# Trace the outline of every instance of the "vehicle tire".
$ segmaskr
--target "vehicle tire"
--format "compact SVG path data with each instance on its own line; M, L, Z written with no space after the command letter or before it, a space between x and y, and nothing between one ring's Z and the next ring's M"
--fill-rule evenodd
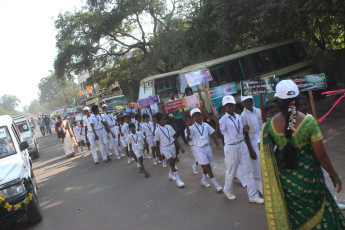
M36 151L31 154L30 155L32 159L34 159L39 158L38 147L37 149L37 145L35 142L35 147Z
M35 223L39 223L42 219L43 216L42 215L41 210L38 199L35 193L33 191L33 195L32 199L28 205L27 211L27 215L29 222L35 224Z

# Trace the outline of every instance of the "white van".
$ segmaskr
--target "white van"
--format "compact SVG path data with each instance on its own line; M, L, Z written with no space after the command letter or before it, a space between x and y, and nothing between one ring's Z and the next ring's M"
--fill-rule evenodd
M36 137L34 131L33 127L25 116L21 116L17 117L13 117L14 122L22 136L23 140L27 141L29 145L28 151L32 159L35 159L39 157L39 145Z
M25 216L25 214L31 223L37 223L41 221L42 216L37 197L37 187L32 168L32 162L27 150L29 146L28 142L23 140L11 117L7 115L0 116L0 220L1 226L6 226Z

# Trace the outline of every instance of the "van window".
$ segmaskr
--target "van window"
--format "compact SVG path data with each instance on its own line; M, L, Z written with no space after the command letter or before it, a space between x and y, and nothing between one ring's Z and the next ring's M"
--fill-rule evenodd
M22 122L15 123L15 124L17 127L20 133L22 133L30 131L30 129L28 123L26 121L22 121Z
M13 141L9 132L6 126L2 126L4 127L0 127L0 158L6 157L10 155L15 154L16 152Z
M20 139L20 133L18 133L18 130L16 126L12 124L11 127L16 139L17 139L18 144L21 140Z

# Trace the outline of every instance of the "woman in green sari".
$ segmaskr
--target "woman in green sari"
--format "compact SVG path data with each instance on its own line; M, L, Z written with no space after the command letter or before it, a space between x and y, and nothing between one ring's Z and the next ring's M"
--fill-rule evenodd
M285 229L345 229L345 219L325 184L323 174L320 165L329 173L339 193L342 185L339 174L336 173L328 157L323 144L323 138L316 120L297 111L299 91L297 85L289 79L279 82L276 88L276 97L280 98L281 102L281 112L263 125L261 139L261 165L263 185L263 193L265 201L265 208L268 228L280 230Z

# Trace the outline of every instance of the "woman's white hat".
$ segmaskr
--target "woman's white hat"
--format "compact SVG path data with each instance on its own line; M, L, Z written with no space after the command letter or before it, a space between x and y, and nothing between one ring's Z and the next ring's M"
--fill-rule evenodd
M222 100L222 104L223 106L229 103L234 104L236 104L236 102L233 96L231 95L227 95L229 96L224 96Z
M276 90L275 97L277 97L281 99L285 99L294 98L298 96L299 94L299 90L297 85L291 80L281 80L276 86Z
M87 106L85 107L84 107L83 111L84 109L84 111L89 110L91 109Z
M201 113L200 109L196 108L195 108L191 110L190 115L193 116L193 114L197 113Z

